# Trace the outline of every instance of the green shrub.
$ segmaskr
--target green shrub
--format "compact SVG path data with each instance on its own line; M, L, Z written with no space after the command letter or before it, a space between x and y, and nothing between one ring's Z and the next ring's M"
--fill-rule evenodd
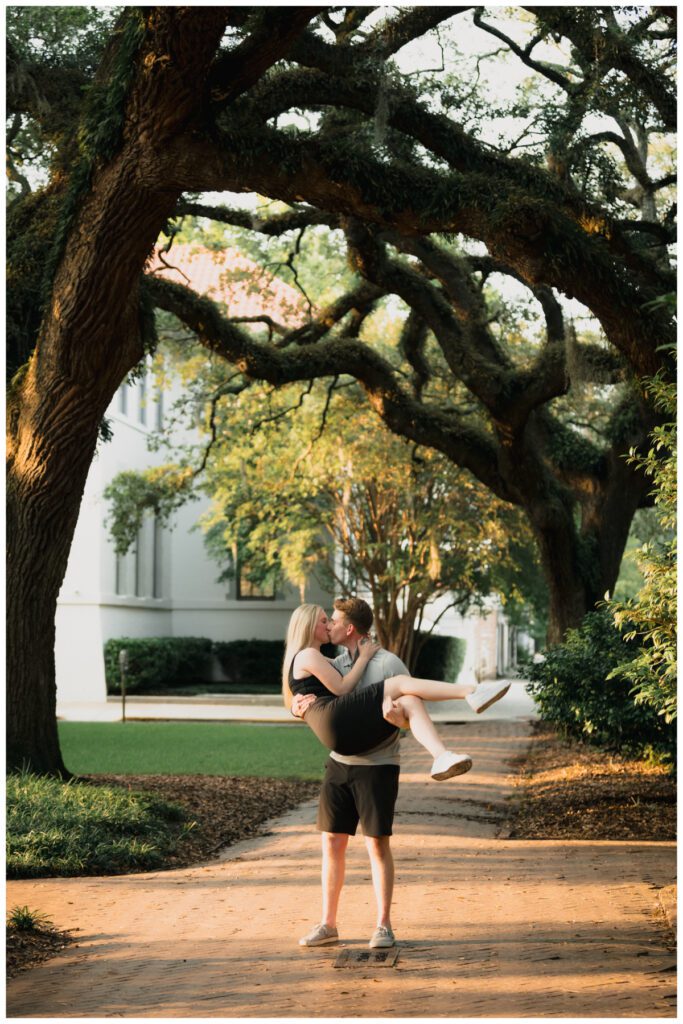
M66 783L58 779L22 772L7 777L7 873L10 878L20 878L124 872L158 867L174 852L180 840L194 825L186 821L183 809L149 794L71 781Z
M251 639L213 643L213 650L228 681L237 690L243 685L264 684L272 688L273 692L279 692L281 685L281 676L285 647L284 640L269 640ZM334 645L326 644L321 647L322 653L328 657L335 657L339 651Z
M171 685L181 685L188 682L196 681L209 681L212 676L212 641L206 638L188 637L176 637L171 638L176 660L175 670Z
M461 638L430 634L419 651L412 674L420 678L435 679L447 681L454 681L463 666L466 648L466 641Z
M251 639L214 643L214 650L222 670L228 681L238 689L239 685L259 682L272 684L275 690L280 688L282 667L284 655L284 643L281 639L276 641Z
M615 627L609 610L601 609L586 616L578 629L568 630L564 643L551 646L544 652L545 660L529 667L530 690L540 709L542 717L557 726L566 735L581 738L619 752L641 754L651 751L670 753L674 750L675 732L648 706L636 703L630 693L631 684L620 678L609 678L616 665L622 665L638 655L638 645L625 642Z
M105 674L108 694L120 693L120 676L119 655L122 648L128 652L128 669L126 675L126 693L146 692L153 689L180 686L190 681L205 681L211 679L211 664L212 642L205 638L186 637L128 638L107 639L104 646Z
M669 382L660 374L650 380L647 387L657 406L667 417L667 421L654 429L651 435L652 446L645 456L636 455L633 449L628 461L637 465L654 480L653 492L656 516L660 529L660 537L644 545L637 554L637 562L643 577L643 583L636 597L624 603L609 603L617 626L628 628L627 637L639 638L640 646L638 656L626 664L618 667L613 674L631 682L635 702L650 705L669 724L677 717L677 472L677 392L675 382Z

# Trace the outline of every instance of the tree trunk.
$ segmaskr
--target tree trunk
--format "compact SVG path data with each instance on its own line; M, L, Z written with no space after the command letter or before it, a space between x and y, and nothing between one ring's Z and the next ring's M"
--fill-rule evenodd
M8 396L8 568L7 757L9 769L27 767L38 772L67 774L60 752L55 718L56 698L54 651L56 601L65 572L86 479L95 448L100 421L123 378L144 356L139 327L139 281L141 270L180 193L158 177L159 153L171 135L185 129L202 105L204 79L225 27L226 8L148 8L140 71L129 97L122 145L116 157L96 169L68 235L53 279L50 301L33 355Z
M608 482L597 489L583 505L581 531L576 529L571 511L557 505L527 510L538 542L541 561L550 596L549 619L547 638L549 644L562 642L568 629L577 627L585 615L614 592L633 516L651 485L643 475L632 471L621 456L614 455Z
M86 431L77 417L71 417L62 404L62 413L55 416L52 430L35 442L40 451L32 466L20 464L10 471L7 486L7 530L8 550L7 573L7 770L28 769L35 772L69 775L61 756L57 732L54 648L56 602L65 571L82 495L97 436L97 426ZM61 405L59 397L49 408Z
M139 329L138 271L175 200L175 194L156 196L131 182L124 157L100 177L98 193L86 202L84 219L57 272L51 301L61 315L47 317L39 341L25 371L8 397L8 540L7 599L8 604L7 723L8 767L14 769L27 765L34 771L64 773L54 717L56 700L54 649L56 601L65 572L84 487L97 440L99 424L119 384L144 355ZM90 240L86 256L78 237ZM102 268L114 264L109 274Z

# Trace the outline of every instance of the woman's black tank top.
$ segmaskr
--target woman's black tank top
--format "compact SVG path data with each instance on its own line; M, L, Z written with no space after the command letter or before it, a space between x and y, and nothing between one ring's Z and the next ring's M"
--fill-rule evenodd
M293 675L294 667L294 658L289 670L289 681L291 692L295 695L300 694L304 695L313 694L317 697L334 697L335 695L316 677L312 675L308 675L299 679L295 679Z

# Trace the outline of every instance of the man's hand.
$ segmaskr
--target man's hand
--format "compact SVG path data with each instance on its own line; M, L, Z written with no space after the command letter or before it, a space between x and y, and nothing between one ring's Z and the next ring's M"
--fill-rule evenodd
M409 729L409 722L404 713L403 709L399 703L387 695L383 701L382 709L383 717L389 722L398 728L405 729Z
M371 639L369 636L365 636L359 641L358 648L358 660L364 663L369 663L377 652L381 649L380 645Z
M306 712L310 706L314 703L317 698L314 694L309 694L305 695L301 694L296 694L293 698L292 704L290 709L292 716L303 719Z

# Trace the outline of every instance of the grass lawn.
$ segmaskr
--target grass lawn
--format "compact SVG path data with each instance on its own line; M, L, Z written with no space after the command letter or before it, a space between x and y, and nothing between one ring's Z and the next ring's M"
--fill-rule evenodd
M97 723L59 722L60 743L65 765L74 774L143 774L247 776L284 778L321 779L327 752L308 728L288 725L268 725L210 722L133 722Z
M94 787L81 783L64 783L57 779L23 773L9 775L7 781L7 871L10 878L104 873L155 868L163 865L165 858L173 853L189 824L182 808L152 795L129 792L121 788Z

